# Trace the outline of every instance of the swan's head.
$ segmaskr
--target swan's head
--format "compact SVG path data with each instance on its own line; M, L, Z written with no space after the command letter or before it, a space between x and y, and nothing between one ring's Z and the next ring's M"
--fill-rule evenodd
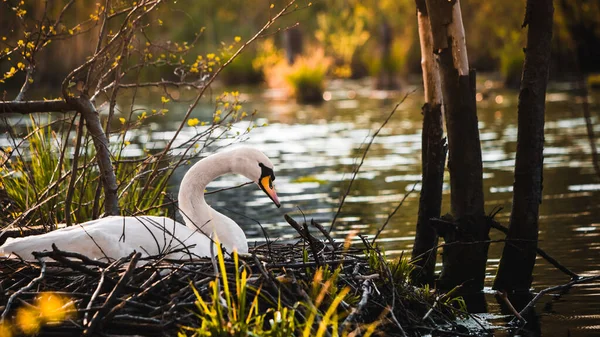
M272 182L275 181L274 166L268 157L260 151L253 148L245 147L241 147L233 151L237 152L233 171L243 175L258 185L276 205L278 207L280 207L280 203L275 189Z

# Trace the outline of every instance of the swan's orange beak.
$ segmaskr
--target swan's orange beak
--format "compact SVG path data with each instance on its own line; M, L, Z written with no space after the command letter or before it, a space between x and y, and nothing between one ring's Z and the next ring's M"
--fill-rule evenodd
M272 181L272 177L270 176L265 176L260 179L258 184L260 187L269 197L275 204L278 208L280 207L280 203L276 192L273 186Z

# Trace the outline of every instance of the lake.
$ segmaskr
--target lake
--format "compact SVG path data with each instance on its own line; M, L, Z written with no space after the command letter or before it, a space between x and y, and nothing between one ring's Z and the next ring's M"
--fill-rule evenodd
M341 194L345 191L366 143L405 94L372 90L369 81L333 81L328 84L322 105L300 105L276 91L236 87L247 111L257 110L257 125L268 124L251 131L245 143L260 149L273 160L277 177L275 184L283 207L279 209L254 185L208 195L207 200L213 207L241 224L251 241L265 242L260 222L271 240L292 240L295 233L282 217L287 212L298 220L313 219L328 227L337 210ZM540 210L540 248L580 275L596 275L600 273L600 179L593 169L590 145L582 110L582 99L574 94L573 86L567 82L550 84L546 111L543 201ZM333 234L341 239L350 234L358 241L356 234L374 235L405 195L409 193L403 205L390 221L378 240L390 257L410 254L415 233L419 197L422 89L417 79L403 91L411 92L373 142L336 222ZM517 135L517 92L504 89L492 77L478 82L478 114L484 164L484 185L486 212L502 207L495 219L507 226L512 197L513 172ZM576 286L560 299L548 295L536 306L542 336L600 336L600 282ZM189 104L171 102L166 117L150 119L142 131L129 134L131 143L124 152L125 157L143 155L142 149L161 150L172 136ZM533 287L537 290L569 282L569 278L539 257L536 264ZM214 87L190 117L210 121L214 106L214 98L225 89ZM503 244L493 243L490 248L487 272L487 287L492 285ZM592 120L596 136L600 138L600 91L590 94ZM161 91L151 91L140 95L136 108L149 110L160 101ZM242 176L224 176L208 186L210 191L246 182ZM505 321L492 294L486 298L493 323L502 325ZM201 129L186 126L176 142L181 145ZM449 178L447 172L445 177L443 213L449 211ZM176 171L172 183L174 196L185 169ZM243 132L248 124L235 124L233 130ZM10 123L25 123L28 118L16 117ZM492 239L502 239L503 235L492 229ZM0 139L0 146L6 146L7 139ZM500 330L497 335L507 335Z
M214 207L243 224L251 239L265 240L255 220L260 222L271 238L292 239L294 232L283 219L283 213L292 213L297 220L313 218L323 224L329 224L335 214L340 198L352 176L353 167L360 159L365 143L405 94L371 91L369 82L334 82L329 84L325 96L329 100L318 106L299 105L288 100L271 99L277 94L242 90L242 96L270 125L251 131L247 143L263 150L274 161L277 176L276 185L282 204L282 209L276 209L254 185L206 197ZM545 133L543 201L540 210L540 247L574 272L584 275L600 274L600 181L592 165L590 143L583 114L581 97L575 97L571 84L550 84L547 102ZM340 238L355 230L362 234L374 235L406 193L415 188L389 223L379 239L389 255L410 254L415 233L419 192L422 89L416 84L405 91L417 90L408 97L373 143L336 222L335 235ZM513 172L517 135L517 92L500 88L496 81L486 80L478 84L478 113L484 164L484 184L486 212L502 207L496 218L502 225L508 225L512 199ZM559 300L547 295L535 308L540 318L541 334L547 336L600 336L600 282L576 286ZM537 290L568 282L569 278L539 257L536 263L533 287ZM491 244L487 272L487 285L491 286L504 244ZM600 93L596 90L590 97L595 135L600 135ZM243 182L241 177L225 177L210 187L219 188ZM447 172L445 179L443 212L449 212L449 186ZM489 313L499 314L500 309L493 296L488 295ZM502 239L503 235L492 229L492 239ZM502 324L503 318L494 315L494 323ZM235 214L242 213L251 219Z

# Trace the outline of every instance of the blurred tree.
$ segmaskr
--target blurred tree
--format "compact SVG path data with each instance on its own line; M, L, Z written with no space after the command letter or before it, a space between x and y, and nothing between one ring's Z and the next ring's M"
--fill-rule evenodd
M560 10L558 27L560 31L566 30L567 34L563 33L558 36L571 40L574 46L578 67L583 73L596 72L600 71L600 38L600 1L594 0L561 0L557 2Z
M335 61L333 72L336 76L346 78L352 76L351 65L354 55L359 47L365 44L371 35L366 26L369 16L373 15L372 10L362 4L357 0L336 0L328 2L328 11L317 14L317 18L318 28L315 33L315 37L324 47L327 53L334 57Z

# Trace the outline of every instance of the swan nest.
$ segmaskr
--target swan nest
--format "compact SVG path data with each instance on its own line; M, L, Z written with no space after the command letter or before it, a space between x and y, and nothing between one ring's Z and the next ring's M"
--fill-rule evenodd
M236 290L236 269L234 260L226 253L224 260L217 257L184 262L167 260L162 257L142 258L137 253L110 263L100 262L54 247L53 251L36 254L37 262L0 258L0 312L2 316L1 327L20 322L19 311L33 310L44 305L40 299L49 294L66 300L61 304L63 319L47 320L31 331L37 335L68 336L92 335L147 336L173 336L187 328L196 329L201 325L195 291L211 306L215 279L222 285L225 277L231 289ZM349 246L332 239L322 227L314 222L299 224L287 215L286 220L298 231L298 241L293 244L264 244L250 249L250 253L239 257L237 272L246 269L248 288L260 289L258 309L261 314L280 303L284 307L295 307L298 321L302 324L310 307L324 313L342 287L349 291L337 307L338 331L364 333L366 325L378 320L377 330L388 336L409 336L427 334L465 335L464 327L458 327L455 320L460 314L428 289L415 287L408 282L407 263L387 261L384 254L364 236L362 245ZM326 296L320 301L314 301L315 289ZM256 297L256 292L248 291L248 304ZM227 305L221 290L221 304L227 311ZM332 335L331 326L325 336ZM318 315L313 325L320 323Z

